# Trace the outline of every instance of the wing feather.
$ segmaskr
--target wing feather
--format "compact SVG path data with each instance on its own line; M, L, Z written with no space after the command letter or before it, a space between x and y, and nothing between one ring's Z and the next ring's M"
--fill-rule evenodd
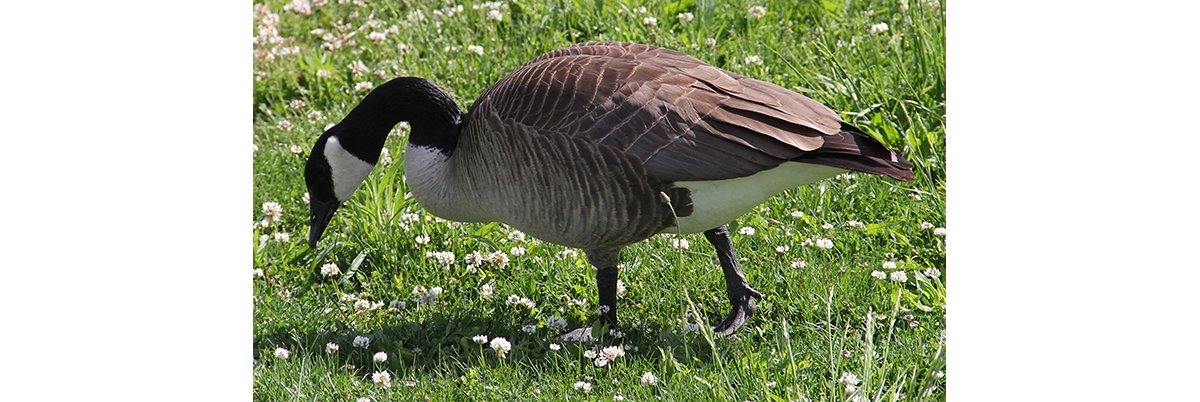
M535 58L485 91L479 102L503 99L509 104L491 106L503 119L544 134L586 138L636 159L654 179L666 181L718 180L751 175L792 160L840 167L912 180L911 164L870 136L843 122L837 114L822 104L780 86L727 72L680 52L641 44L605 42L580 44L559 49Z

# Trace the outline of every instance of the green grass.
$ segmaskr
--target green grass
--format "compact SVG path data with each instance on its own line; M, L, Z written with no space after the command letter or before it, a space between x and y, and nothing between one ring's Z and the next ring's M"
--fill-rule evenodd
M279 38L254 45L254 217L263 220L262 203L282 204L281 220L253 229L253 262L265 274L254 278L254 400L522 400L611 400L618 392L627 400L945 400L945 238L919 226L924 222L945 228L945 43L943 10L922 0L863 2L629 2L563 1L506 1L497 22L465 2L461 13L435 19L441 1L329 2L306 15L284 10L285 2L268 2ZM337 122L367 91L354 89L361 81L378 85L398 75L425 76L449 91L464 109L489 85L532 57L567 44L595 40L635 41L682 50L718 67L788 87L842 112L843 118L882 139L916 164L917 180L907 184L859 173L784 192L730 225L731 232L750 226L755 234L733 236L750 284L765 295L747 326L730 338L683 331L693 307L701 324L716 324L728 309L721 271L711 247L700 235L685 236L690 248L675 248L672 236L659 236L623 250L620 277L626 289L618 298L627 355L598 368L579 346L553 351L548 317L563 316L571 328L589 324L597 307L594 276L583 255L569 256L563 247L528 238L516 240L502 224L463 224L436 220L415 202L403 183L403 128L387 144L393 163L374 171L360 190L338 211L318 249L308 250L302 167L312 143L328 124ZM509 339L513 350L503 359L470 338L481 334ZM504 268L488 261L471 268L464 257L474 252L508 252L510 260ZM444 289L435 305L418 305L412 291L417 287ZM318 29L355 40L330 51ZM426 252L453 251L456 260L446 269ZM907 273L903 284L870 276L875 271ZM533 300L533 309L505 302L510 294ZM854 393L838 380L846 372L860 380ZM371 381L377 371L393 377L389 389ZM802 244L825 237L835 244L830 250ZM342 274L322 276L321 265L336 262ZM759 19L747 17L749 7L762 4L767 13ZM367 349L351 346L356 335L372 338ZM646 371L660 378L654 385L639 385ZM255 12L255 34L262 32L264 13ZM360 60L368 69L356 77L350 65ZM368 36L395 26L378 44ZM591 383L590 394L574 388L578 381ZM482 56L466 52L471 44L484 47ZM928 267L940 270L940 278L921 275ZM289 350L288 359L274 357L277 347ZM871 33L871 26L883 22L889 30ZM392 300L407 302L403 310L388 307ZM383 363L371 359L380 350L389 356ZM683 11L695 15L691 22L675 17ZM481 295L484 285L495 286L491 297ZM526 255L511 255L513 247L525 247ZM327 343L339 344L339 351L326 353ZM521 331L526 324L538 327L532 335ZM796 258L806 261L806 268L791 267ZM288 241L276 241L277 233L290 233ZM748 56L759 56L761 64L747 63Z

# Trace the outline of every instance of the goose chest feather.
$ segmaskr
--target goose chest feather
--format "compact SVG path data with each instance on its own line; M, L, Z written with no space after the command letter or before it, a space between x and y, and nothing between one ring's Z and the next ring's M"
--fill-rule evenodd
M337 208L348 199L376 164L388 132L400 121L409 121L411 128L405 156L405 175L410 190L419 203L435 216L458 221L502 222L545 241L582 249L596 268L601 305L609 307L600 319L616 327L615 284L619 249L662 232L704 233L716 249L725 275L732 309L716 330L729 334L744 324L761 295L746 284L724 225L780 192L852 170L912 181L912 165L886 146L842 120L829 108L779 86L730 73L673 50L638 44L607 42L573 45L536 57L487 89L464 115L446 93L426 79L399 77L372 90L343 120L318 138L304 171L311 198L310 245L314 247Z

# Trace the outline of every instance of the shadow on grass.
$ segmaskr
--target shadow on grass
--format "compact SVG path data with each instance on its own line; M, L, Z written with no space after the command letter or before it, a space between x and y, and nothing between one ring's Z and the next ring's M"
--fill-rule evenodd
M715 352L701 333L678 334L661 325L651 323L639 328L626 330L621 338L607 338L596 342L566 345L557 351L549 349L551 343L561 343L556 338L559 333L549 334L541 327L533 334L524 333L518 328L508 328L510 320L485 313L477 308L453 308L448 311L434 313L423 321L400 321L393 325L380 326L367 331L354 331L344 322L336 322L338 329L301 332L278 327L267 333L257 335L253 346L254 358L258 364L271 364L273 349L279 347L287 349L293 354L336 355L338 364L362 377L383 368L395 372L436 373L458 375L480 364L481 356L488 365L500 364L489 344L480 345L471 338L477 335L486 335L489 341L495 337L503 337L513 345L506 358L507 364L533 367L539 371L557 364L547 357L552 354L565 354L583 359L583 351L615 345L637 349L626 354L622 359L640 360L647 359L659 361L664 353L679 361L698 361L702 364L716 364L714 357L726 351ZM717 349L721 349L739 336L753 336L753 331L744 330L731 338L713 337ZM354 341L359 336L371 338L367 347L354 347ZM387 361L380 363L373 362L373 355L380 351L388 353ZM338 350L330 352L325 346L330 343L338 344Z

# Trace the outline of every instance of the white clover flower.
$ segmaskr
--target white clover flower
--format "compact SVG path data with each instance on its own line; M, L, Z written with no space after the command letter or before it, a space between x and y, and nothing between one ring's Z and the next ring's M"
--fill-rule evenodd
M565 259L572 258L570 259L576 258L578 254L575 250L571 249L565 249L555 254L558 259Z
M860 229L865 228L865 225L861 222L854 220L850 220L846 222L847 225L853 228L858 228Z
M549 349L553 351L558 351L561 349L561 345L560 345L557 343L552 343L550 344L549 345Z
M535 332L536 332L537 328L536 326L532 325L525 325L520 329L524 332L531 334Z
M647 8L643 6L639 6L641 7L634 8L632 11L636 14L643 14L647 12Z
M368 69L366 65L360 60L356 60L350 64L349 67L354 77L360 77L365 74Z
M388 356L386 352L381 351L376 353L373 356L373 361L378 362L384 362L387 360Z
M507 298L506 303L509 304L519 304L521 299L518 295L512 294Z
M643 18L643 24L649 26L656 26L657 24L657 19L654 17L647 17Z
M684 12L686 13L681 13L677 15L678 19L685 22L689 22L694 20L694 16L693 14L689 12Z
M923 221L920 225L920 229L925 230L931 229L934 228L934 225L928 222Z
M592 391L592 386L589 382L579 381L574 384L574 389L578 391L583 391L584 393L588 393Z
M942 228L935 228L933 233L935 234L933 235L945 237L946 235L946 230L948 229Z
M488 283L481 286L480 290L480 294L484 297L492 297L495 287L495 285L491 283Z
M886 261L882 263L882 268L885 269L896 269L897 265L894 261Z
M443 291L442 287L432 287L427 290L422 286L418 286L414 288L413 294L417 296L414 300L420 305L427 306L436 305L438 301L438 298Z
M623 294L626 290L626 288L623 282L623 281L618 279L617 284L617 293L619 294Z
M760 18L765 15L765 8L761 6L753 6L748 9L748 14L750 18Z
M878 33L886 32L889 28L887 22L881 22L877 24L873 24L869 29L869 32L873 34Z
M513 240L520 241L524 241L526 237L525 233L519 230L514 230L508 234L508 238Z
M380 162L385 166L390 165L393 161L390 155L390 151L386 148L381 149Z
M714 47L716 46L716 42L715 38L710 38L712 37L705 39L705 45L709 46L710 47Z
M807 247L807 246L811 246L815 243L810 239L805 239L801 244L801 245Z
M891 280L895 282L907 282L907 274L903 271L895 271L890 274Z
M778 253L785 253L789 251L790 249L791 248L787 245L779 245L781 246L776 246L775 249Z
M267 202L262 205L263 213L268 217L266 218L272 221L277 221L281 219L282 213L282 207L279 203L275 202Z
M823 229L833 229L833 225L829 223L823 223L822 226Z
M442 251L440 252L427 252L426 255L429 256L434 257L442 268L450 268L454 261L456 257L454 253L449 251Z
M932 267L926 269L922 272L925 276L933 278L936 278L940 277L941 273L939 269Z
M490 342L490 346L497 352L497 356L501 358L505 358L507 352L511 350L511 346L510 342L503 337L496 337Z
M598 367L606 367L609 362L609 360L604 357L600 356L602 357L597 357L594 361L595 366Z
M377 384L385 388L389 388L391 385L391 374L385 371L380 372L376 372L372 374L372 381Z
M293 109L293 110L297 110L301 109L305 107L305 103L303 100L299 99L295 99L289 103L289 107Z
M804 216L804 214L802 211L796 210L792 210L790 213L790 215L794 218L800 218Z
M870 275L875 278L882 280L887 278L887 274L885 272L877 270L873 270Z
M357 398L356 402L372 402L372 400L368 397L361 397Z
M371 340L369 337L359 335L354 338L352 343L352 347L365 348L369 347Z
M481 46L474 45L470 45L466 48L468 53L473 53L477 55L483 55L485 49Z
M496 251L489 254L488 258L493 264L499 268L504 268L509 261L509 256L502 251Z
M367 35L366 38L372 41L377 45L381 45L387 36L385 32L374 31Z
M338 266L334 263L327 263L322 266L320 270L321 274L326 277L340 274L341 272Z
M520 256L526 254L527 250L525 247L517 246L515 246L510 249L509 253L514 256Z
M400 310L405 309L407 304L405 301L397 300L392 300L389 304L390 309Z
M589 350L591 349L584 351L583 355L585 356L583 357L590 359L594 359L597 355L596 351L594 350Z
M284 243L289 242L290 240L290 236L288 233L284 232L277 232L274 234L274 238L277 242Z
M641 377L641 386L646 386L655 384L658 380L657 376L651 372L645 372Z
M290 131L293 127L293 125L287 120L282 120L277 124L278 128L282 129L286 131Z
M467 263L468 267L472 267L477 266L481 264L485 257L482 253L478 251L474 251L464 257L464 261Z
M740 228L739 227L738 233L742 235L745 235L750 236L755 235L756 231L757 230L753 227L748 226L744 226Z
M325 349L326 353L333 353L337 352L340 348L340 346L336 343L331 342L326 345Z
M367 310L371 308L372 304L369 300L361 299L354 302L353 306L355 310L364 311L362 310Z
M673 247L677 248L688 249L690 245L690 244L686 239L678 238L673 240Z
M821 238L823 239L818 239L815 243L817 247L824 249L830 249L834 247L834 243L830 240L826 238Z
M806 267L806 263L803 259L799 258L796 258L791 265L792 268L800 269Z
M331 77L331 73L329 70L325 69L319 69L317 72L317 76L320 78L327 78Z
M503 14L498 10L493 9L488 12L487 17L489 19L497 21L502 21L503 19Z
M600 355L606 359L611 361L615 361L619 357L626 355L624 351L621 347L617 346L610 346L604 348L600 351Z
M285 360L289 358L290 354L289 350L288 350L284 348L277 348L274 352L274 356L279 359L285 359Z
M744 59L746 64L751 65L749 64L758 65L762 65L762 61L760 57L756 55L750 55L752 56L748 56Z
M425 235L419 235L414 238L415 242L422 245L428 244L431 240L429 236Z
M477 343L482 345L488 342L488 337L485 335L481 334L473 337L472 340Z
M255 268L253 271L253 276L256 278L262 277L265 275L264 274L263 270L259 268Z
M563 318L559 316L552 316L547 319L547 325L550 329L555 330L560 330L565 329L567 325L567 321Z
M843 372L842 376L838 378L837 382L843 383L847 384L845 388L847 392L853 392L857 389L857 385L859 381L856 375L848 372Z
M374 84L372 82L366 81L368 82L362 82L356 83L354 87L355 91L360 91L369 90L374 88Z

